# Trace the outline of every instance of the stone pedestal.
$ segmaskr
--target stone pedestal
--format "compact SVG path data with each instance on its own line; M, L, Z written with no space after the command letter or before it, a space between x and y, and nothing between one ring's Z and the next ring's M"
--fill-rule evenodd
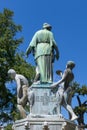
M36 84L32 85L28 92L29 96L28 98L30 103L30 113L27 117L26 119L19 120L14 123L14 130L77 130L76 124L75 123L70 121L63 118L61 114L60 116L58 112L57 114L57 107L61 107L56 105L58 104L57 103L56 92L52 92L51 87L50 89L50 84L43 84L35 85Z
M23 119L15 122L14 126L14 130L78 130L76 125L72 122L71 122L68 120L66 120L62 118L58 118L57 116L53 116L41 117L35 117L29 116L25 119Z
M50 84L42 84L38 85L32 85L31 89L29 90L32 91L34 95L34 100L33 98L34 102L33 104L30 108L30 114L37 115L41 115L39 116L44 115L52 115L56 114L57 116L56 106L57 108L57 102L56 93L54 92L53 94L51 87L50 89Z

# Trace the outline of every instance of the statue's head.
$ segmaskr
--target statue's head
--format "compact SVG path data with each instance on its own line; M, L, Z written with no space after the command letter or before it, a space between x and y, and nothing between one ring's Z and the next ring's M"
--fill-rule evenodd
M68 61L66 66L68 67L66 68L71 68L72 69L75 67L75 63L72 61Z
M46 23L43 24L43 29L46 29L51 30L52 28L52 26L50 24Z
M15 78L16 74L15 70L14 69L10 69L8 70L8 74L13 80Z

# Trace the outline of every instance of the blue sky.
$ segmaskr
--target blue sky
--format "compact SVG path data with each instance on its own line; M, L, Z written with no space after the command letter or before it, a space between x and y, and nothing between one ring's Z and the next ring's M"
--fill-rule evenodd
M23 29L21 35L22 36L24 37L24 42L21 46L20 49L24 51L25 52L28 45L32 38L32 37L36 31L42 28L42 24L45 22L47 22L51 24L53 28L52 31L54 34L55 39L58 45L59 50L60 54L60 59L54 63L54 74L57 69L59 69L64 70L65 68L66 62L69 60L73 60L76 64L76 66L74 70L75 78L74 80L81 84L87 84L87 60L86 56L87 46L87 0L50 0L52 1L46 0L43 1L39 0L0 0L0 11L3 11L3 8L7 8L13 11L14 11L14 21L18 24L22 25ZM34 63L33 58L31 55L27 60L30 63ZM54 78L55 81L57 77L57 75L55 75Z
M3 10L3 8L7 8L13 11L14 13L14 19L15 23L20 24L23 28L22 32L19 34L24 37L24 43L20 46L20 50L25 52L28 45L32 38L32 37L36 31L42 28L42 24L45 22L47 22L53 26L52 31L53 33L59 49L60 55L60 56L59 60L54 63L54 72L59 69L64 70L65 68L66 62L69 60L73 60L76 64L76 66L74 70L75 79L73 79L82 85L85 84L87 85L87 53L86 55L87 51L87 0L42 0L44 1L38 0L0 0L0 12L4 11ZM32 55L29 55L31 56L27 59L26 59L29 63L34 64L34 61ZM54 80L57 80L57 75L54 75Z

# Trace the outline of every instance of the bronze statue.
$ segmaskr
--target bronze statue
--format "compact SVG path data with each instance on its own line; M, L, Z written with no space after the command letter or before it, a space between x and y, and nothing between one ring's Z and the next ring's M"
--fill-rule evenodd
M40 75L40 79L41 83L52 83L53 81L53 63L55 59L55 56L58 61L59 56L59 52L55 41L53 35L52 31L51 33L52 26L50 24L46 23L44 23L43 26L43 28L35 33L35 34L32 39L32 40L29 45L26 51L26 54L27 56L32 52L34 56L37 67L38 65Z

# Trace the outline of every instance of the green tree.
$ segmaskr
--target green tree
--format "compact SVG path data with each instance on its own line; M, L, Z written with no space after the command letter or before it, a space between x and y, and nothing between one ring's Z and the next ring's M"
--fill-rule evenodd
M17 73L21 73L22 74L28 79L30 84L32 83L31 78L32 80L35 74L34 69L34 67L33 67L25 61L25 59L23 53L21 54L18 49L19 49L20 44L23 43L23 39L21 36L19 39L17 34L22 31L22 27L19 25L15 24L13 20L14 12L7 9L4 9L2 13L0 13L0 120L1 122L5 122L9 121L14 120L14 116L16 112L16 91L13 93L14 90L10 89L7 86L8 81L10 80L7 74L8 70L11 68L15 69ZM15 118L18 118L18 116L17 114Z
M86 118L85 117L85 113L87 116L87 86L85 85L79 86L81 85L76 82L75 81L72 85L73 91L72 90L72 95L76 98L78 103L76 107L74 109L75 113L77 114L78 118L77 120L78 124L80 130L84 130L84 128L87 128L87 124L85 122Z

